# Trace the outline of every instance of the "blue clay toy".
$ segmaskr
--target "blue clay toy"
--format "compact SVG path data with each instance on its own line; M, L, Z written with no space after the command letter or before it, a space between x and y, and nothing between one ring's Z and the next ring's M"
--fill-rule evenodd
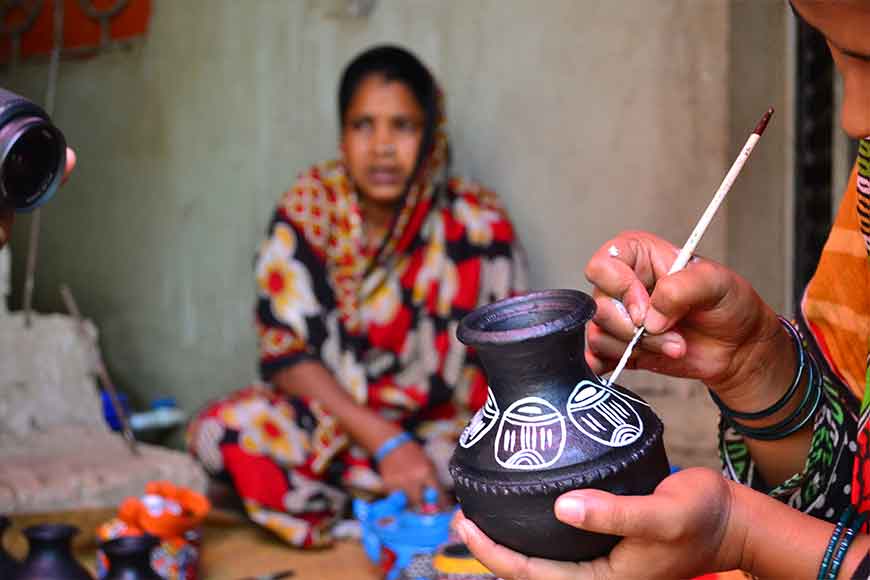
M368 558L382 570L386 580L397 580L408 577L402 573L417 556L434 554L437 548L448 540L450 522L457 508L444 511L437 511L437 491L428 487L424 493L423 507L418 511L408 509L407 495L401 491L394 492L384 499L372 502L355 499L353 503L353 511L361 526L363 547ZM407 580L425 577L415 576Z

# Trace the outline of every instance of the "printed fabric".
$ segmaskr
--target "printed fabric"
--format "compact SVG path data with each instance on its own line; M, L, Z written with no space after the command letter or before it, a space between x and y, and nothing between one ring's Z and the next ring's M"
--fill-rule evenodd
M815 417L811 444L804 469L776 487L769 487L757 471L742 437L724 423L720 424L720 448L726 476L764 492L810 515L835 522L850 504L859 512L870 512L870 453L868 449L868 413L870 409L868 356L870 341L870 217L870 141L862 140L859 144L859 154L834 225L826 243L815 274L804 293L798 323L806 347L824 369L822 404ZM868 533L867 523L860 532Z
M447 143L442 122L386 240L377 248L366 247L360 203L344 163L335 160L309 168L280 200L256 262L257 299L256 322L260 340L261 381L208 405L188 429L189 448L211 474L228 480L239 493L251 518L295 546L321 546L331 542L331 526L342 514L349 492L383 492L379 475L368 454L351 440L319 401L292 397L269 386L274 374L302 361L315 361L327 368L358 404L369 407L413 434L422 443L446 481L446 463L466 421L487 399L487 385L478 357L455 338L460 318L478 306L525 290L525 268L511 222L494 194L470 181L446 178Z

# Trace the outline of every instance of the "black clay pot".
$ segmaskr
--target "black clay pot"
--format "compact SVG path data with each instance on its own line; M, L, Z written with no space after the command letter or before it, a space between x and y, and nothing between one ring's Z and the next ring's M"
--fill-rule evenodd
M23 532L29 543L29 551L14 579L19 580L93 580L91 574L75 558L72 553L71 545L72 537L80 531L74 526L62 524L42 524L26 528Z
M159 544L159 539L150 535L143 535L139 536L120 537L101 544L101 548L109 561L108 572L103 580L161 580L161 576L155 572L151 566L151 552Z
M584 356L585 324L596 311L592 297L575 290L548 290L500 301L475 310L462 319L457 335L460 341L478 350L489 381L488 399L463 432L450 464L457 497L465 514L496 542L527 555L566 561L588 560L607 553L620 538L578 530L555 519L553 508L558 495L577 488L594 488L625 495L649 494L670 471L663 444L663 425L649 406L636 395L618 385L608 386L587 366Z
M10 520L4 516L0 516L0 579L13 578L20 566L20 563L7 552L5 550L3 544L3 536L6 529L10 524Z

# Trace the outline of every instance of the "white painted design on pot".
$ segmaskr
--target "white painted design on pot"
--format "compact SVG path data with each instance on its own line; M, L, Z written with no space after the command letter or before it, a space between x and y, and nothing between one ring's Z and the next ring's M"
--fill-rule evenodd
M515 402L508 407L500 421L495 443L494 453L497 463L506 469L527 470L535 470L542 469L554 464L562 455L566 441L566 425L565 418L559 410L544 399L537 397L526 397Z
M492 391L488 387L488 395L485 405L478 410L461 434L459 441L460 446L464 448L470 448L482 439L486 434L496 423L500 414L498 406Z
M610 447L623 447L636 441L643 433L643 421L630 401L636 401L636 399L625 396L613 389L591 381L585 380L578 383L568 399L567 410L569 418L575 427L592 439Z

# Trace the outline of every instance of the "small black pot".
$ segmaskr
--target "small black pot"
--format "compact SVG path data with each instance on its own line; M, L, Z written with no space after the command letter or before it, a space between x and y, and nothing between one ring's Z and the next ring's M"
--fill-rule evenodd
M101 548L109 562L107 574L103 580L161 580L161 576L154 571L151 565L151 552L159 543L159 539L148 534L139 536L121 537L102 543Z
M571 290L547 290L497 302L472 311L459 323L458 340L477 349L489 381L488 399L463 432L449 467L463 513L496 542L527 555L566 561L588 560L608 553L620 538L578 530L554 519L554 502L562 493L579 488L594 488L625 495L648 495L670 471L663 444L663 425L651 408L635 394L617 385L606 385L584 362L584 328L595 312L595 300L582 292Z
M71 546L72 537L80 531L74 526L62 524L42 524L26 528L23 532L29 543L29 552L21 567L14 578L16 580L94 580L91 575L75 558L72 553Z
M10 520L4 516L0 516L0 578L13 578L20 566L19 561L14 558L4 549L3 542L3 536L6 529L10 524Z

